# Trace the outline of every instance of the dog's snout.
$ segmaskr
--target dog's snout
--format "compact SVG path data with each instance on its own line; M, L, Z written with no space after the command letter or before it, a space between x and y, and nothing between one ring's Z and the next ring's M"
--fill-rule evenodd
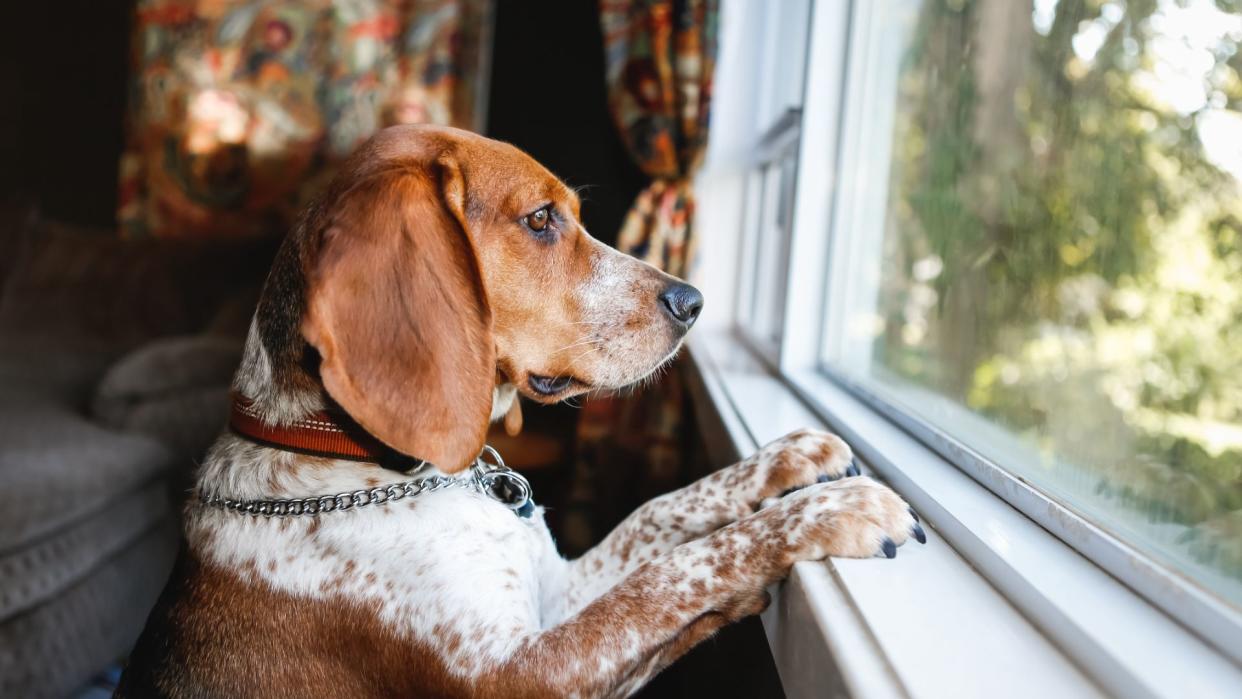
M690 285L682 283L674 283L663 290L659 295L659 301L666 312L678 325L687 330L695 323L701 311L703 304L703 296L698 289Z

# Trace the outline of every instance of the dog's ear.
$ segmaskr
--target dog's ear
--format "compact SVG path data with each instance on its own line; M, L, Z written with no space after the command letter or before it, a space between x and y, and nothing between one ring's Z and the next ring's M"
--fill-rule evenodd
M303 335L321 356L320 375L328 394L369 433L399 452L431 462L448 473L466 468L484 445L492 403L496 361L490 313L474 247L464 227L464 186L459 168L452 159L443 157L425 166L373 174L337 196L316 253L311 255Z

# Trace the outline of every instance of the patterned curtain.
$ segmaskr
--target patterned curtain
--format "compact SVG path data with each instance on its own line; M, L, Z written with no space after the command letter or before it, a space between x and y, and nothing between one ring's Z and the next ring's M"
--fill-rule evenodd
M692 179L706 146L712 80L717 44L718 4L716 0L600 0L610 113L632 157L653 181L631 205L618 236L618 248L677 276L688 276L694 256ZM585 404L579 427L579 443L573 499L581 510L577 518L570 513L564 535L568 549L583 548L622 516L630 505L676 486L682 471L686 445L684 387L677 364L657 384L636 395L592 400ZM609 498L596 497L607 490Z
M118 219L125 236L229 236L283 232L306 199L331 176L333 165L380 127L398 123L428 122L477 128L483 46L487 39L491 0L138 0L136 6L126 147L122 157Z
M652 184L638 195L627 216L618 237L618 247L678 276L686 276L693 251L692 222L694 207L692 177L701 160L706 143L712 78L716 55L718 8L716 0L599 0L606 55L606 74L610 111L624 142L641 169L653 179Z

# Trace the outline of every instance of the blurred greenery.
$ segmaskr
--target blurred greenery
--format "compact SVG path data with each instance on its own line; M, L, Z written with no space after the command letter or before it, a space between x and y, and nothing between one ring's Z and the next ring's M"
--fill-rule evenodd
M1095 512L1112 508L1131 515L1119 528L1137 528L1173 557L1187 557L1242 582L1242 189L1222 157L1242 161L1242 23L1213 20L1238 18L1242 0L1059 0L1023 4L1014 0L924 0L901 71L879 312L885 322L874 356L887 369L949 397L1016 432L1033 444L1052 480L1077 491L1072 503ZM1078 468L1089 478L1055 480L1056 469ZM1160 542L1158 526L1172 524L1177 538Z

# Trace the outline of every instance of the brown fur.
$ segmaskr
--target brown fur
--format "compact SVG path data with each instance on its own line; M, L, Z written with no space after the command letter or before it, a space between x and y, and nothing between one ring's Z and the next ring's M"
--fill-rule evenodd
M670 326L656 302L656 295L676 279L626 257L625 307L607 327L586 317L578 291L588 284L599 257L621 257L592 239L578 222L578 196L529 157L511 146L451 128L394 127L382 132L352 155L331 187L306 211L279 251L256 314L259 336L272 363L274 388L281 398L316 406L324 390L369 432L397 451L433 462L448 473L463 469L482 447L492 398L493 379L509 382L534 401L553 403L594 388L620 388L592 377L617 364L630 364L628 382L641 378L680 342L683 331ZM544 204L555 210L557 234L547 241L535 238L519 221ZM531 374L574 377L571 388L549 397L532 392L526 382ZM609 357L608 346L616 337L643 337L650 351ZM252 396L263 410L264 396Z
M455 470L465 466L483 446L491 407L495 360L491 318L471 244L458 222L435 179L414 165L373 176L355 184L342 198L323 235L322 249L311 281L304 335L321 356L320 373L326 391L366 430L397 450ZM441 178L457 177L453 170L441 167ZM424 308L452 309L441 313L419 312Z

